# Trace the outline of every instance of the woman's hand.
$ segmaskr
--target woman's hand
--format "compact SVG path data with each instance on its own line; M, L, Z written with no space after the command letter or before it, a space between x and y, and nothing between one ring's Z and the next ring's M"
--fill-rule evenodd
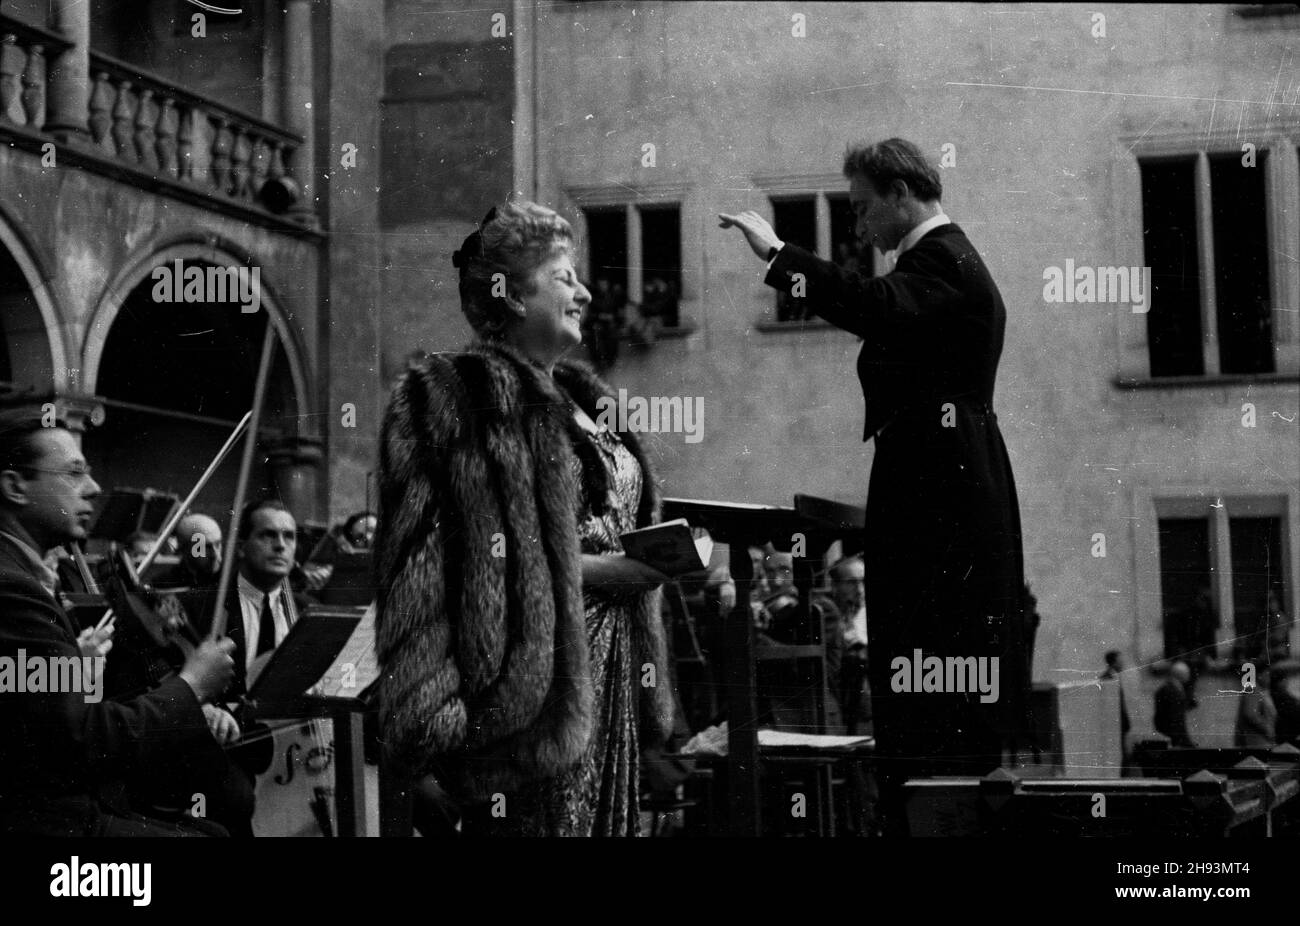
M639 593L653 590L669 580L668 576L646 564L631 558L622 553L612 554L584 554L582 556L582 577L584 587L599 587L611 593Z

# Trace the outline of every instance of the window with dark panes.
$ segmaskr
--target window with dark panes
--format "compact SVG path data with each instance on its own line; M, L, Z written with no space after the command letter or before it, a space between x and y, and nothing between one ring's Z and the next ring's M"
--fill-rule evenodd
M1244 167L1239 153L1210 156L1210 165L1216 313L1220 372L1241 374L1274 372L1272 316L1264 181L1267 151L1259 151L1255 165Z
M1151 268L1153 292L1147 318L1147 333L1151 375L1155 377L1204 374L1200 294L1200 272L1197 242L1195 157L1177 159L1145 160L1140 163L1142 190L1144 261Z
M1238 659L1268 659L1270 655L1280 658L1289 650L1289 626L1285 620L1278 620L1284 599L1282 541L1282 519L1278 517L1230 517L1229 524L1232 596L1234 616L1234 656Z
M1210 552L1210 524L1208 518L1159 518L1158 533L1164 648L1166 658L1185 657L1201 648L1214 645L1218 623L1217 610L1213 605L1214 591Z
M620 207L611 209L592 209L584 210L587 228L587 248L588 264L584 273L592 285L593 298L599 290L608 292L611 299L620 299L626 302L628 281L628 242L626 209Z
M858 240L856 230L856 218L847 195L827 196L830 215L830 260L842 268L866 276L874 276L874 249L868 244L861 244Z
M817 254L816 203L814 197L798 197L794 198L776 198L772 199L773 215L773 228L780 241L791 243L812 253ZM811 316L806 299L792 296L783 292L776 292L776 318L778 322L801 321Z
M657 319L663 327L674 328L679 327L679 306L681 294L681 207L673 206L644 206L640 208L643 292L640 299L642 316L647 320Z

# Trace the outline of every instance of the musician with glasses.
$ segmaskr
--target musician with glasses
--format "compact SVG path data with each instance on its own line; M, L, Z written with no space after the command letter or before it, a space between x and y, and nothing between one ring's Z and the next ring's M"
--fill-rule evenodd
M156 689L128 700L96 699L83 687L75 692L66 673L54 685L53 668L81 656L107 655L112 643L106 630L79 633L59 601L56 575L44 564L45 553L60 545L84 539L93 513L92 501L101 492L65 422L44 426L39 408L9 407L0 412L0 665L20 671L38 660L50 667L50 687L70 690L17 690L5 683L0 692L0 832L6 835L120 836L129 835L169 836L226 835L222 826L185 816L167 822L131 811L126 793L142 769L169 753L209 760L220 756L200 706L221 693L233 675L230 641L206 642L188 652L179 672L166 678Z

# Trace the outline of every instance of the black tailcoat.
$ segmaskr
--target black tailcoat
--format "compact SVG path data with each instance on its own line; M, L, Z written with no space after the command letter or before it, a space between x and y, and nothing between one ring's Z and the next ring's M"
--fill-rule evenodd
M906 774L938 774L965 770L977 773L998 764L999 740L1025 730L1029 660L1023 618L1023 559L1019 513L1012 471L993 408L994 381L1003 343L1006 314L1000 294L976 249L956 224L933 228L899 258L895 270L877 278L850 273L787 243L772 264L765 282L785 292L802 283L810 306L825 320L864 339L857 366L866 404L865 438L877 441L867 503L865 562L871 686L879 750L886 756L908 756ZM891 687L895 657L913 659L916 648L926 656L999 656L999 701L982 705L977 696L897 693Z

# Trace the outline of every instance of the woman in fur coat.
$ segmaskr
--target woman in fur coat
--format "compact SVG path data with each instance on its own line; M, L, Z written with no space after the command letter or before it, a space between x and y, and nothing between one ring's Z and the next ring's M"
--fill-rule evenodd
M404 374L393 392L382 429L379 478L380 512L375 547L381 720L386 747L417 776L431 774L460 801L464 835L636 835L639 831L637 756L644 739L663 739L671 728L672 702L657 592L664 575L622 555L619 534L658 520L658 499L650 468L635 435L596 426L597 400L613 393L586 365L560 360L581 341L580 325L591 296L575 275L571 226L560 215L533 203L516 202L493 209L456 254L462 308L479 338L463 352L434 355Z

